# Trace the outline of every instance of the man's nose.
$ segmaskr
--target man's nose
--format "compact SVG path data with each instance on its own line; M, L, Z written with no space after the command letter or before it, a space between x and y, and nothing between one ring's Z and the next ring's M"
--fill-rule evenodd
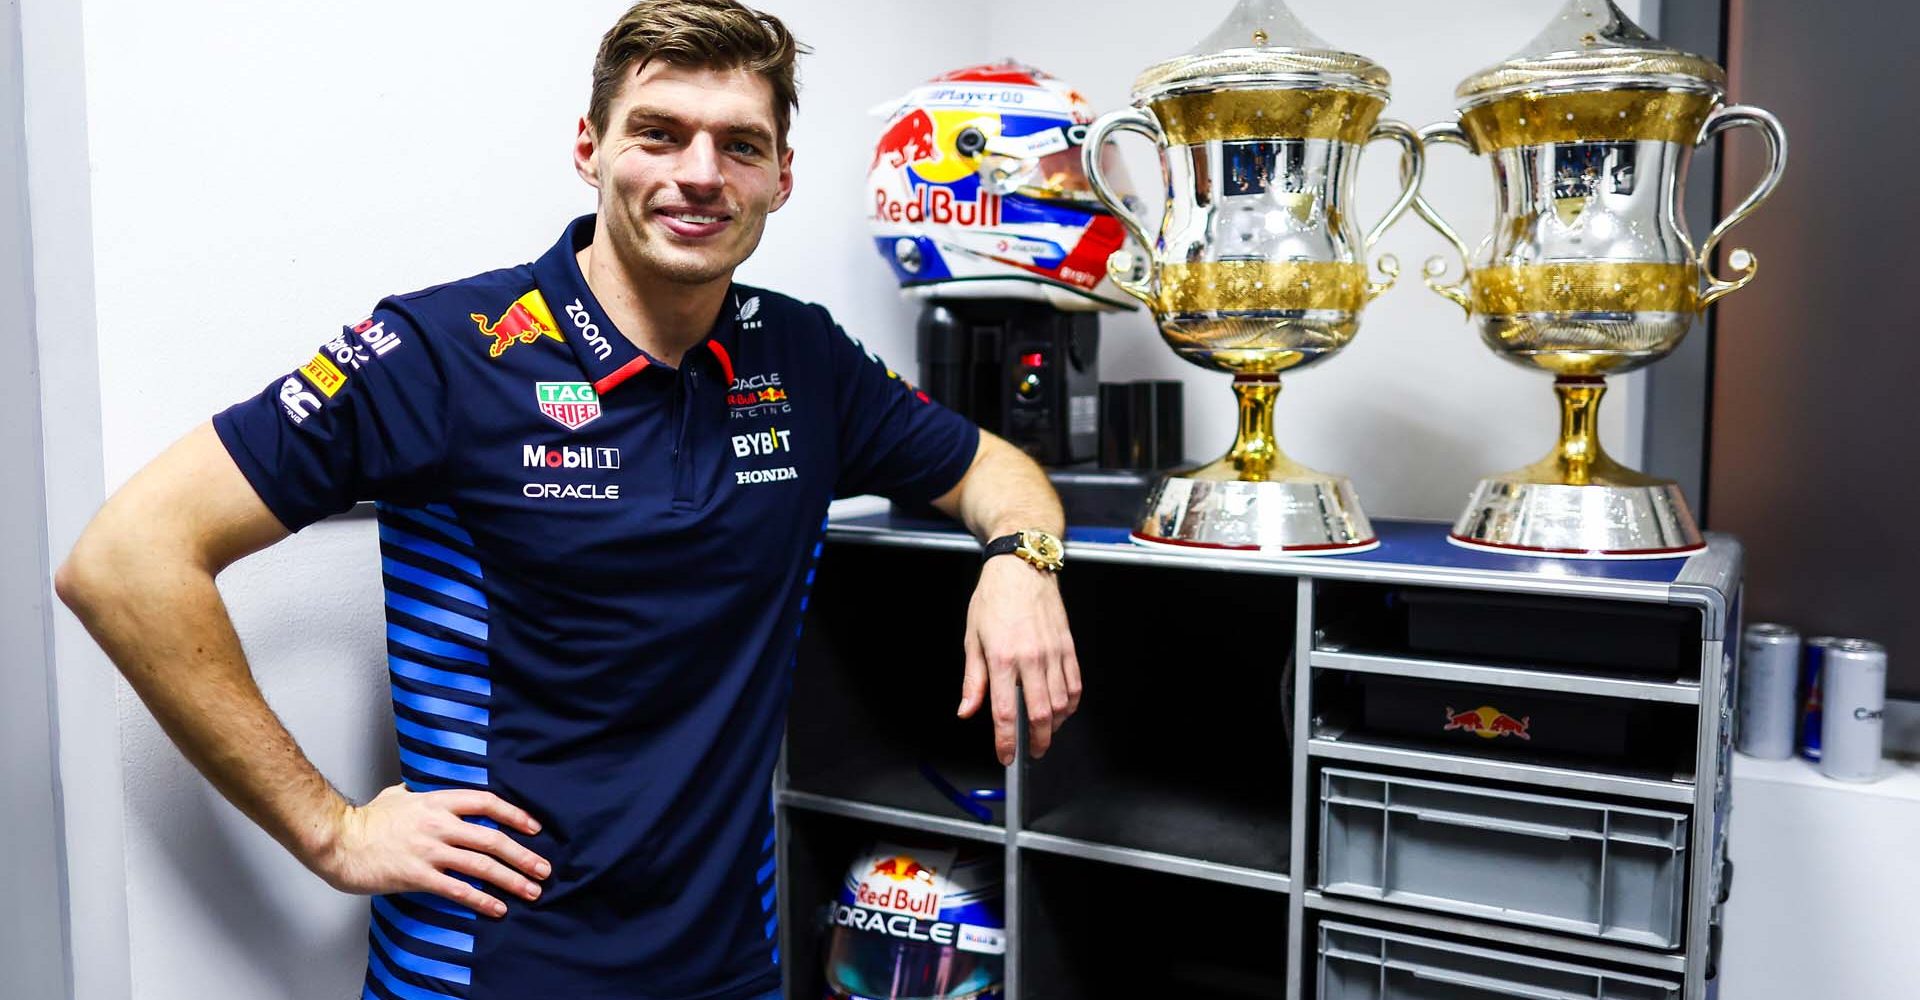
M674 177L677 184L690 193L709 197L717 194L725 182L720 163L720 155L713 138L705 134L699 134L686 146L677 162Z

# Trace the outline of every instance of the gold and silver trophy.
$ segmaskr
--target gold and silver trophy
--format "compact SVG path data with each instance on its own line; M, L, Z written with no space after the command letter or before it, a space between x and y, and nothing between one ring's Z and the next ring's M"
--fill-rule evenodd
M1103 116L1091 128L1083 147L1091 187L1124 224L1138 248L1113 253L1107 267L1116 284L1151 308L1164 339L1183 360L1232 375L1239 406L1237 435L1228 454L1210 464L1169 475L1156 486L1133 532L1135 541L1216 549L1308 554L1354 552L1379 544L1347 477L1313 471L1286 458L1275 441L1273 408L1282 373L1320 362L1354 338L1363 306L1391 285L1398 269L1390 256L1379 258L1380 281L1371 281L1365 256L1385 229L1412 205L1424 167L1421 145L1407 125L1378 119L1389 98L1390 75L1365 57L1334 49L1307 30L1279 0L1242 0L1225 22L1189 53L1147 68L1134 82L1132 106ZM1100 153L1116 130L1140 133L1158 144L1167 199L1158 233L1153 235L1107 183ZM1403 189L1382 219L1363 234L1350 212L1353 179L1362 146L1384 137L1401 144Z
M1724 105L1726 72L1712 61L1662 45L1624 16L1609 0L1570 0L1545 31L1515 56L1460 83L1458 119L1420 130L1426 144L1452 143L1488 157L1495 171L1497 215L1491 231L1473 252L1422 198L1414 207L1458 249L1467 271L1459 284L1441 284L1444 266L1438 257L1426 265L1428 286L1465 308L1485 344L1510 361L1554 374L1561 413L1560 438L1550 454L1534 465L1481 480L1451 532L1455 543L1511 553L1588 557L1644 558L1681 555L1704 545L1678 484L1628 468L1608 456L1598 440L1598 408L1608 375L1632 371L1670 354L1707 305L1752 280L1756 257L1743 247L1729 254L1730 279L1714 273L1715 250L1724 235L1772 192L1785 170L1787 139L1776 118L1759 108ZM1757 187L1694 249L1680 212L1680 193L1692 149L1725 130L1754 127L1768 143L1772 163Z

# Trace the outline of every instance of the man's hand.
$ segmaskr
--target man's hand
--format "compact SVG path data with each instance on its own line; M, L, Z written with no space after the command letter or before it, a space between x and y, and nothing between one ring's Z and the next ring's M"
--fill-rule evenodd
M328 884L344 892L383 894L422 891L435 894L484 914L501 917L507 909L501 900L449 873L461 873L491 884L529 901L538 898L542 889L534 879L544 879L552 872L549 862L499 831L467 821L464 817L481 816L531 836L539 832L539 824L525 812L484 790L452 790L417 793L395 784L363 806L346 806L335 824L335 837L308 863Z
M965 638L966 664L958 716L971 717L990 691L996 751L1002 765L1011 764L1016 754L1019 691L1025 692L1029 731L1029 752L1037 759L1049 748L1053 736L1078 707L1082 691L1080 671L1055 576L1039 570L1013 555L987 559L971 600Z

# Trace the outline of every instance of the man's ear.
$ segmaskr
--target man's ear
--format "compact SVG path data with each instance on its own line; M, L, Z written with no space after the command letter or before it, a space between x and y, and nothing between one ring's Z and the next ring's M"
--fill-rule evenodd
M792 164L794 153L793 149L789 147L781 152L779 171L779 190L768 212L776 211L785 204L791 194L793 185Z
M600 185L597 166L598 140L590 120L583 116L578 122L576 138L573 148L573 159L576 173L591 186L598 189Z

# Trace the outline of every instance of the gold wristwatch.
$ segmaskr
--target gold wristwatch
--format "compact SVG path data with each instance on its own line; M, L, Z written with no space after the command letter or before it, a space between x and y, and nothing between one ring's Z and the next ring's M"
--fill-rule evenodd
M996 538L986 543L983 552L983 561L999 555L1013 554L1040 570L1051 573L1060 571L1064 565L1064 549L1060 540L1050 533L1036 529L1027 529Z

